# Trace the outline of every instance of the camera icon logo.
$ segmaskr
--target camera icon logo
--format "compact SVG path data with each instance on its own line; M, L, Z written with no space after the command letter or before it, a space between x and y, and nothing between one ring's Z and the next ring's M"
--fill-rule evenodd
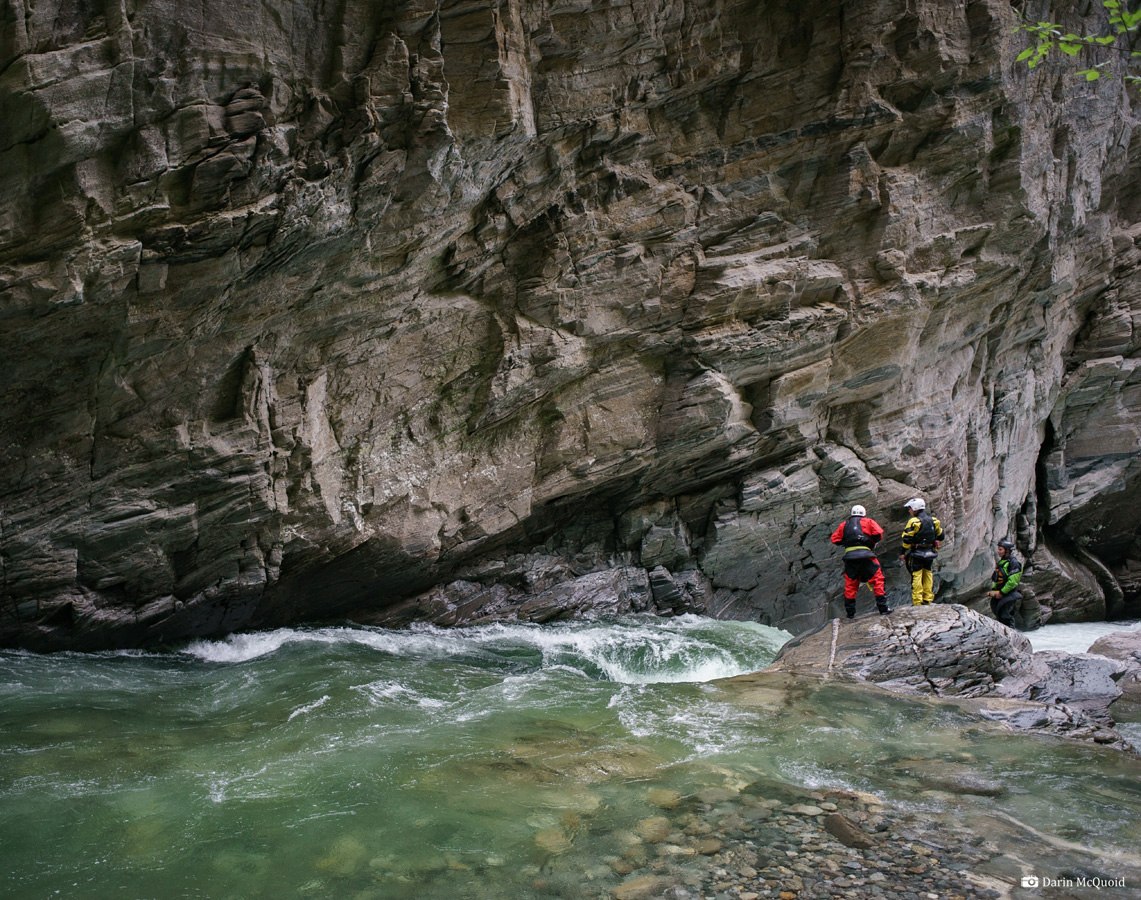
M1037 888L1039 885L1039 878L1035 875L1031 875L1029 876L1022 876L1021 881L1021 886L1025 888Z

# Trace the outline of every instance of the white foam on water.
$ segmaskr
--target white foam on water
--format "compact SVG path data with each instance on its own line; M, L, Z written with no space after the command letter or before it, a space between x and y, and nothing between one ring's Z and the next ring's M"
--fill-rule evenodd
M372 706L392 706L417 707L428 710L438 709L446 707L448 703L442 700L426 696L417 691L398 682L386 681L378 681L363 685L354 686L354 690L364 693Z
M681 761L700 760L769 741L763 733L758 733L756 714L745 708L711 699L689 698L683 702L662 698L661 693L649 684L627 684L621 686L610 699L608 708L615 710L619 720L632 737L648 739L653 742L663 739L675 741L685 748Z
M259 770L232 775L225 775L210 771L208 781L208 796L212 802L219 804L238 799L244 800L270 797L274 796L274 792L268 785L264 777L269 769L268 765L263 765Z
M491 689L499 693L506 706L511 707L522 701L531 690L534 682L534 677L530 675L508 675L499 684Z
M620 716L631 733L642 737L654 739L664 736L677 741L689 751L682 761L704 760L717 755L731 752L766 741L755 734L752 727L754 720L741 710L721 704L709 704L677 709L667 714L633 722L632 717Z
M506 652L537 653L543 668L566 667L584 672L594 669L606 680L622 683L683 683L704 682L763 669L791 634L751 622L721 622L693 615L671 618L635 617L612 622L582 621L545 625L504 623L451 629L422 625L399 631L358 626L314 629L279 629L268 632L234 635L220 641L195 641L183 651L207 662L235 664L270 655L290 644L354 644L404 658L439 659L467 656L496 659Z
M331 699L330 695L324 695L323 697L307 705L301 707L293 711L289 716L287 721L291 721L298 716L306 714L321 707Z
M575 668L594 667L609 681L626 684L683 683L703 682L753 671L767 664L790 634L753 623L719 622L691 615L670 619L628 619L613 623L572 624L564 628L530 626L528 631L519 635L534 644L542 652L545 666L568 665Z
M218 641L199 640L188 645L183 652L209 662L224 663L240 663L272 654L278 651L281 647L298 639L299 632L292 629L278 629L274 631L233 635Z
M352 627L330 627L313 629L280 628L273 631L231 635L216 641L202 640L193 642L184 648L183 652L209 662L224 663L240 663L274 654L287 645L302 644L329 645L362 645L382 652L403 656L442 657L457 649L442 630L440 635L425 635L422 630L394 631Z
M1141 620L1130 622L1096 622L1053 625L1047 625L1025 634L1030 641L1034 651L1059 650L1070 653L1085 653L1096 640L1106 635L1122 631L1131 632L1141 630Z
M779 775L790 783L801 785L813 790L828 788L866 792L870 787L830 767L824 767L817 763L800 761L792 762L786 760L779 768Z

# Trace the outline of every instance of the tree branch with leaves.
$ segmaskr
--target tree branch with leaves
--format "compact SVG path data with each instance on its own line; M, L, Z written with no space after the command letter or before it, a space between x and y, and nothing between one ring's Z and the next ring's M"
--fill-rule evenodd
M1030 36L1033 43L1015 58L1032 69L1054 55L1077 57L1085 49L1115 48L1125 56L1127 65L1132 65L1141 57L1141 53L1133 49L1131 41L1141 27L1141 8L1132 13L1120 0L1103 0L1103 5L1109 13L1109 33L1094 35L1081 35L1065 29L1059 24L1045 21L1031 22L1020 13L1021 22L1013 28L1015 33L1024 32ZM1076 74L1084 76L1087 82L1114 77L1110 69L1114 60L1110 58L1080 70ZM1127 72L1123 77L1126 82L1141 86L1141 74L1131 74Z

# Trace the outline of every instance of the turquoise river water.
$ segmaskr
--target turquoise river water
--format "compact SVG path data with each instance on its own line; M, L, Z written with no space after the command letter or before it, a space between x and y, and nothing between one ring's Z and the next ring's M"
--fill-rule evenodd
M130 900L269 898L604 898L619 880L606 863L637 823L662 812L651 800L716 788L731 793L762 777L814 788L847 788L875 794L888 803L995 829L998 841L1024 834L1027 865L1082 848L1084 864L1105 877L1136 878L1141 832L1141 762L1131 754L984 727L951 705L856 693L839 684L751 689L723 679L764 668L788 635L762 625L690 617L400 631L355 627L280 630L192 644L178 651L46 655L0 652L0 897ZM1007 786L998 798L955 793L938 780L957 770Z

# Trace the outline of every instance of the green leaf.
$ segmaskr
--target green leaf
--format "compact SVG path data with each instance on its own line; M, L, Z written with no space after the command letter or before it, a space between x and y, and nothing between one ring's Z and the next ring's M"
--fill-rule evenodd
M1028 48L1023 51L1016 57L1016 61L1022 61L1027 59L1036 53L1034 48Z
M1070 56L1077 56L1082 46L1074 44L1062 42L1059 46L1060 50Z
M1106 46L1112 44L1116 41L1116 37L1111 35L1105 35L1107 36L1102 36L1095 39L1099 44Z
M1103 6L1108 9L1116 9L1120 7L1119 0L1104 0Z
M1097 81L1101 76L1100 72L1093 70L1087 70L1084 72L1087 82Z

